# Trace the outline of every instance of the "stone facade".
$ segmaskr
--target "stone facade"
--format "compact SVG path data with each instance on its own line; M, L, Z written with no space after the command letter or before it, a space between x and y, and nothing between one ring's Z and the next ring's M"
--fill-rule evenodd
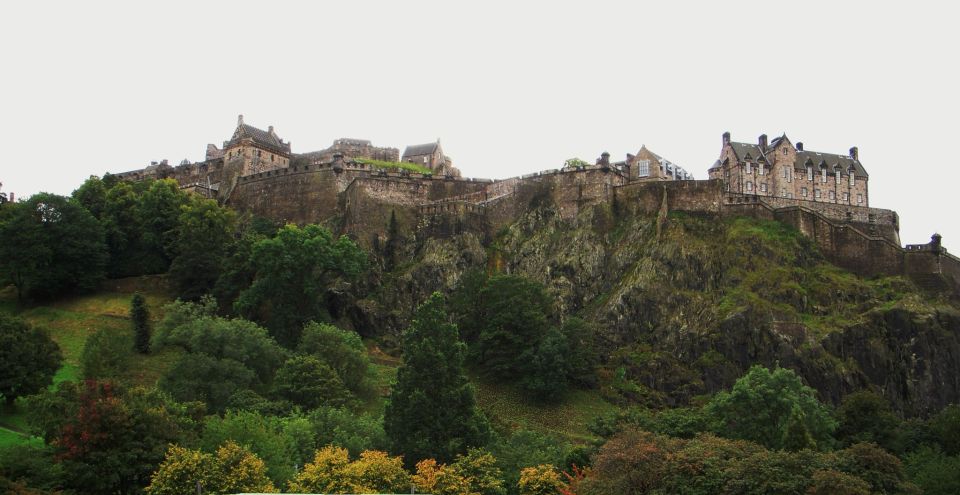
M648 149L643 145L636 155L628 155L627 159L624 163L627 174L631 180L692 180L694 176L678 165L664 158Z
M784 135L769 142L766 135L761 135L756 144L731 141L729 132L723 134L721 155L708 172L710 178L724 181L729 192L809 201L869 207L868 175L859 160L857 147L852 147L846 155L808 151L799 141L796 146Z

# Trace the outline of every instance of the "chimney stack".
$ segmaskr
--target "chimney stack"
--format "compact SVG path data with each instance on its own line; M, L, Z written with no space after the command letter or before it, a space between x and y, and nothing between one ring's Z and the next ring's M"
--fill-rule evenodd
M238 126L243 124L244 123L243 119L243 115L241 114L239 114L238 117Z
M858 149L855 145L854 147L851 147L849 151L850 155L854 160L858 160Z
M604 151L605 152L601 153L601 157L597 160L597 164L603 167L609 167L610 162L609 159L610 155L608 152Z
M271 124L268 128L268 132L271 134L275 133L274 132L274 128Z
M762 151L766 151L766 150L768 143L767 138L768 138L766 134L761 134L758 139L759 145Z
M796 149L799 151L803 151L803 143L801 142L797 142L796 145Z
M723 133L722 138L723 145L726 145L730 143L730 140L731 136L729 131Z
M15 196L13 192L10 192L8 201L11 203L15 203Z

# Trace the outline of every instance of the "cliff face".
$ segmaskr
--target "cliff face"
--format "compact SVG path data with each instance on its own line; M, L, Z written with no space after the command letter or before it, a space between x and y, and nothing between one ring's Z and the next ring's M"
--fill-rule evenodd
M525 210L503 227L439 216L412 223L413 216L400 211L395 216L399 223L371 244L380 264L365 285L354 292L365 299L343 295L336 301L343 315L364 333L392 334L403 328L414 308L435 290L451 292L464 272L474 267L520 275L543 283L554 297L557 315L580 315L600 327L605 359L604 393L616 399L658 405L681 405L731 385L751 364L780 365L797 370L828 401L836 403L849 391L869 387L885 394L905 415L924 414L960 400L960 311L944 297L925 293L901 277L863 279L828 263L813 242L794 229L773 221L668 212L666 204L655 214L614 201L581 208L576 216L562 215L555 203L534 196Z

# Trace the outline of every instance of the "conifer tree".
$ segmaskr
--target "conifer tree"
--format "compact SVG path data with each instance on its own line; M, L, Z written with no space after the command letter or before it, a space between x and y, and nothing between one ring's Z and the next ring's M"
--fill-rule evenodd
M483 445L489 438L489 424L475 406L474 391L463 369L466 346L459 338L457 327L448 321L442 296L435 292L418 310L403 339L404 361L400 368L385 412L384 427L394 453L403 455L407 466L413 466L422 459L434 458L441 462L449 462L472 447Z
M134 346L136 351L143 354L149 353L150 345L149 315L144 296L139 293L135 293L132 298L131 303L130 316L133 323L134 331Z

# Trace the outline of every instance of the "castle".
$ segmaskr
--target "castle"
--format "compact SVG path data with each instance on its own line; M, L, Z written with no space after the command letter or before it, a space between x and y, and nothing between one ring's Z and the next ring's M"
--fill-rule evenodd
M593 164L571 159L563 167L500 180L463 178L438 142L408 146L401 157L397 148L375 147L367 140L337 139L328 149L298 154L269 127L266 131L246 124L241 114L232 137L220 147L208 145L205 161L170 166L165 160L142 169L117 174L122 179L173 178L184 188L216 199L236 209L278 221L302 224L317 222L332 224L370 248L382 245L392 218L426 235L451 235L468 229L488 237L529 210L531 204L551 204L561 219L573 220L582 209L601 203L628 202L638 211L659 215L671 210L722 216L743 215L776 220L792 225L815 241L830 261L863 275L906 275L928 287L960 293L960 260L947 252L936 235L929 244L900 247L898 215L894 211L869 207L868 177L854 146L847 155L806 151L800 141L795 145L784 135L769 142L763 134L756 144L734 142L724 132L720 157L708 171L708 180L696 180L683 168L644 147L624 160L612 163L606 151Z

